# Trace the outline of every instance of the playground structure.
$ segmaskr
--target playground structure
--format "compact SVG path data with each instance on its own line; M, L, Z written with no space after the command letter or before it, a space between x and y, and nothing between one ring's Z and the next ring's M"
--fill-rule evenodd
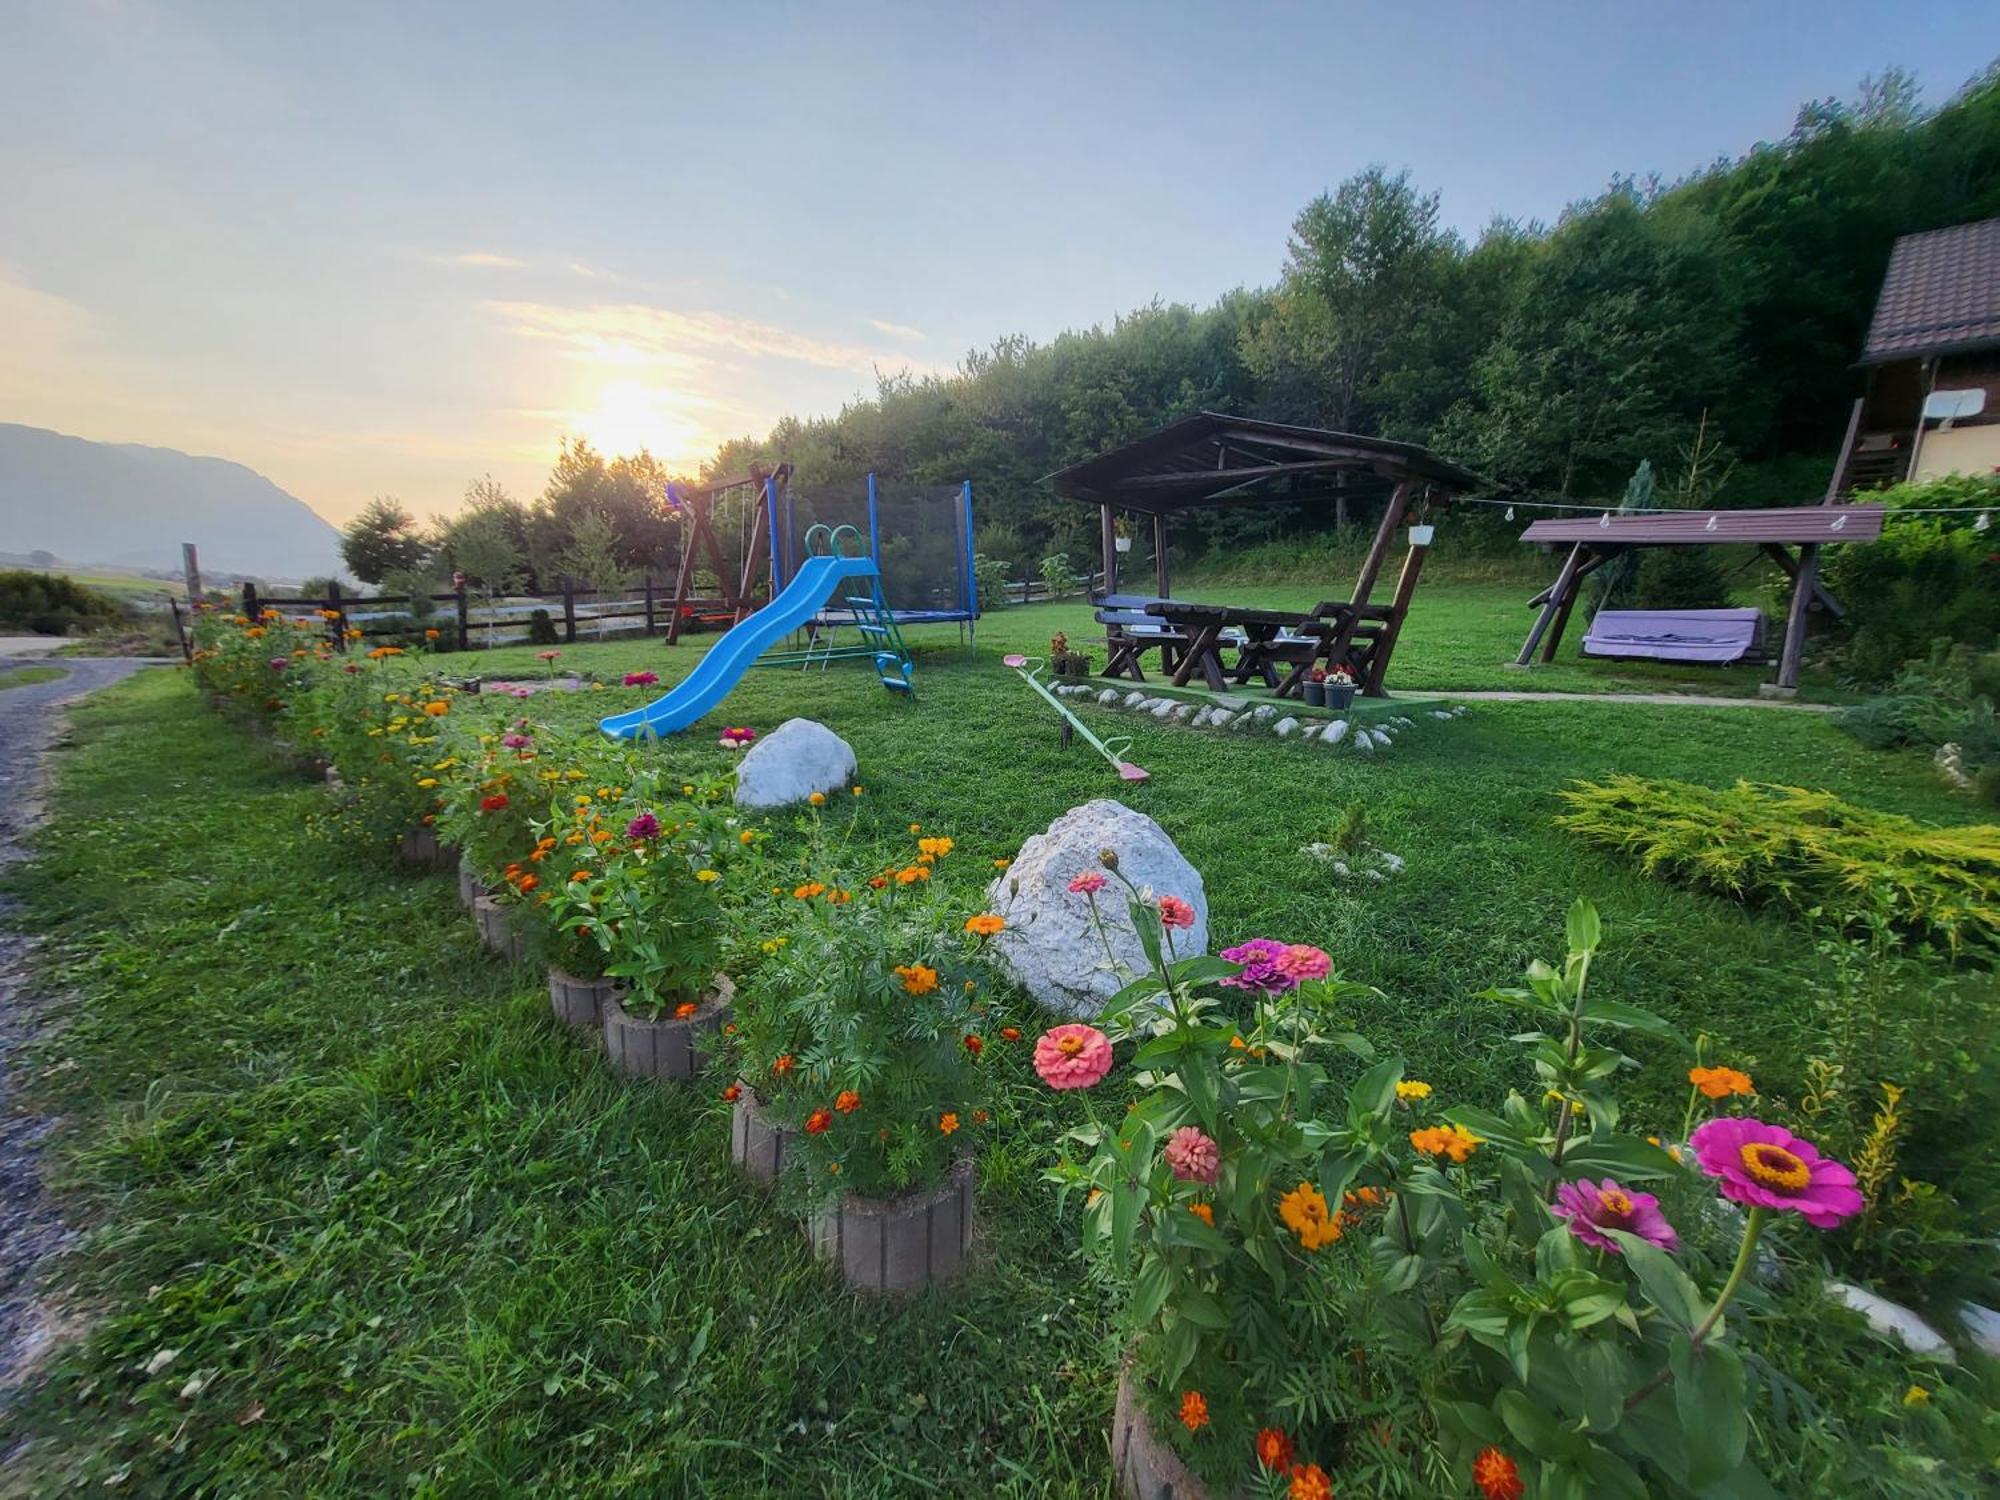
M973 566L972 485L970 479L949 487L886 484L871 472L858 484L818 486L807 494L787 489L771 491L769 527L772 538L771 573L774 591L781 590L802 562L804 537L816 526L850 527L866 537L868 553L882 576L886 602L897 625L957 623L969 644L980 612ZM817 623L821 629L839 625L838 618Z
M667 637L669 645L677 643L684 627L691 622L739 624L759 606L752 601L769 553L772 518L778 513L781 497L788 496L793 467L787 463L768 469L754 464L745 475L690 486L668 484L664 504L681 522L682 546ZM732 569L714 529L716 503L750 489L758 492L762 502L746 505L747 533L743 540L740 571ZM719 597L707 600L694 595L694 584L703 559L716 577ZM775 599L783 584L773 570L771 597Z
M1066 748L1071 738L1079 736L1113 766L1123 781L1144 782L1151 778L1147 771L1124 758L1124 753L1131 743L1131 736L1117 737L1108 741L1100 738L1041 681L1040 674L1047 668L1047 662L1018 654L1003 656L1003 665L1014 671L1061 715L1063 744Z
M913 697L912 664L894 617L884 599L880 573L872 556L858 555L862 537L854 528L815 525L804 538L805 555L787 583L766 606L744 616L723 635L683 681L644 708L605 717L598 726L605 735L621 739L669 734L685 729L721 704L751 666L814 666L847 656L871 659L885 688ZM831 624L823 635L812 626L823 618L853 628L860 644L833 650ZM772 651L786 635L809 631L804 647Z

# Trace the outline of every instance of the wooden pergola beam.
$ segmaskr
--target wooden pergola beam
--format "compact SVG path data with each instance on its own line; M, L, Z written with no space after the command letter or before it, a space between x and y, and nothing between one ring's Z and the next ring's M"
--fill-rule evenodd
M1809 609L1817 584L1819 543L1806 543L1801 546L1792 592L1776 685L1781 690L1797 690Z
M1323 472L1350 466L1341 460L1317 459L1290 463L1273 463L1242 467L1127 476L1116 481L1112 487L1117 491L1169 489L1207 489L1221 485L1226 487L1294 473Z
M1517 667L1529 667L1537 647L1560 609L1560 601L1573 590L1579 568L1583 563L1584 543L1578 542L1572 545L1556 581L1543 597L1545 602L1515 661Z

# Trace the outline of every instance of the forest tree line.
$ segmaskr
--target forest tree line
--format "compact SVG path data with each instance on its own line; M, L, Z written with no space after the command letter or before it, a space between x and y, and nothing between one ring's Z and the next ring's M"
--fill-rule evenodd
M1661 476L1660 493L1724 505L1810 503L1821 496L1861 376L1853 367L1895 237L2000 214L2000 66L1993 66L1935 110L1922 106L1914 79L1894 69L1864 82L1855 100L1806 103L1789 135L1676 180L1622 179L1547 225L1498 220L1470 243L1441 222L1439 198L1403 173L1372 166L1307 204L1295 220L1277 285L1231 291L1206 308L1159 303L1040 344L1015 335L967 355L953 375L881 377L876 392L827 417L785 417L767 435L728 442L706 468L712 476L788 460L801 494L873 473L918 485L974 480L982 552L1028 572L1049 551L1094 555L1095 514L1055 498L1041 481L1050 473L1202 408L1428 444L1520 498L1616 499L1643 461ZM666 475L651 457L611 459L567 442L543 497L525 505L485 480L472 487L465 510L429 536L395 525L393 501L349 530L363 560L374 563L378 535L409 540L415 562L533 580L610 568L672 567L679 537L657 503ZM1329 520L1277 508L1207 516L1184 537L1191 550L1293 534Z

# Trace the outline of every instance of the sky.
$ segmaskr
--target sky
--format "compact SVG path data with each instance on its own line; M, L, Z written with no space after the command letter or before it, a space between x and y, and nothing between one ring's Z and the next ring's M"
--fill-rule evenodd
M825 415L874 390L877 374L948 372L966 352L1014 332L1041 339L1159 299L1205 304L1232 288L1276 280L1291 219L1309 199L1372 162L1409 170L1469 239L1497 215L1546 222L1622 173L1678 175L1787 133L1801 101L1852 94L1862 76L1896 64L1916 72L1934 104L2000 53L2000 7L1987 0L1621 3L1145 3L682 5L660 0L170 3L165 0L0 0L0 420L227 457L257 468L337 524L382 493L423 514L448 512L481 473L534 496L564 433L693 469L726 437L765 431L782 414Z

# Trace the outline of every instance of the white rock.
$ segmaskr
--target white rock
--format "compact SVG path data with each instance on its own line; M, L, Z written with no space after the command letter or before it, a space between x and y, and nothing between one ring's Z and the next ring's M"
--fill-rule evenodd
M1947 1340L1914 1311L1850 1283L1829 1280L1824 1289L1829 1299L1840 1303L1861 1314L1875 1333L1896 1339L1913 1352L1955 1363L1955 1356Z
M1325 727L1324 723L1317 722L1304 726L1299 737L1304 741L1310 741L1318 737Z
M1346 720L1336 720L1327 726L1321 737L1321 742L1326 745L1336 745L1348 734L1350 726Z
M738 806L757 808L778 807L806 800L813 792L830 793L844 790L855 775L857 762L852 748L834 732L813 720L791 718L751 747L738 763L735 801Z
M1414 721L1407 716L1399 716L1394 717L1390 722L1399 728L1408 728L1412 726Z
M1176 705L1171 700L1163 699L1152 700L1146 707L1156 719L1166 720Z
M1354 746L1359 749L1373 751L1375 747L1372 736L1366 729L1356 731L1353 741Z
M1442 710L1432 710L1431 717L1438 720L1448 720L1455 716L1448 711Z
M1966 1303L1960 1309L1960 1320L1967 1333L1981 1353L1991 1358L2000 1358L2000 1313L1975 1303Z
M1274 732L1280 737L1288 737L1295 733L1299 726L1299 722L1296 718L1288 716L1279 720L1274 727Z
M1138 708L1148 701L1147 695L1140 691L1135 690L1126 693L1122 701L1126 708Z
M1113 706L1121 702L1119 692L1114 688L1106 688L1097 694L1097 702L1105 706Z
M1175 703L1171 708L1169 718L1175 721L1185 721L1191 718L1195 711L1194 706L1186 703Z
M993 951L1013 978L1048 1009L1064 1015L1095 1015L1130 977L1114 969L1084 896L1068 892L1068 883L1079 873L1101 870L1100 850L1114 850L1122 873L1144 892L1180 897L1194 910L1194 925L1172 934L1174 952L1181 957L1206 953L1208 908L1202 879L1154 820L1112 799L1098 799L1063 814L1043 833L1030 837L987 892L987 908L1005 918L1007 926L992 942ZM1126 913L1126 892L1115 876L1110 876L1096 903L1112 953L1124 969L1134 974L1145 967L1144 951Z
M1264 704L1254 707L1251 711L1251 717L1259 724L1267 722L1276 716L1279 710L1272 705Z

